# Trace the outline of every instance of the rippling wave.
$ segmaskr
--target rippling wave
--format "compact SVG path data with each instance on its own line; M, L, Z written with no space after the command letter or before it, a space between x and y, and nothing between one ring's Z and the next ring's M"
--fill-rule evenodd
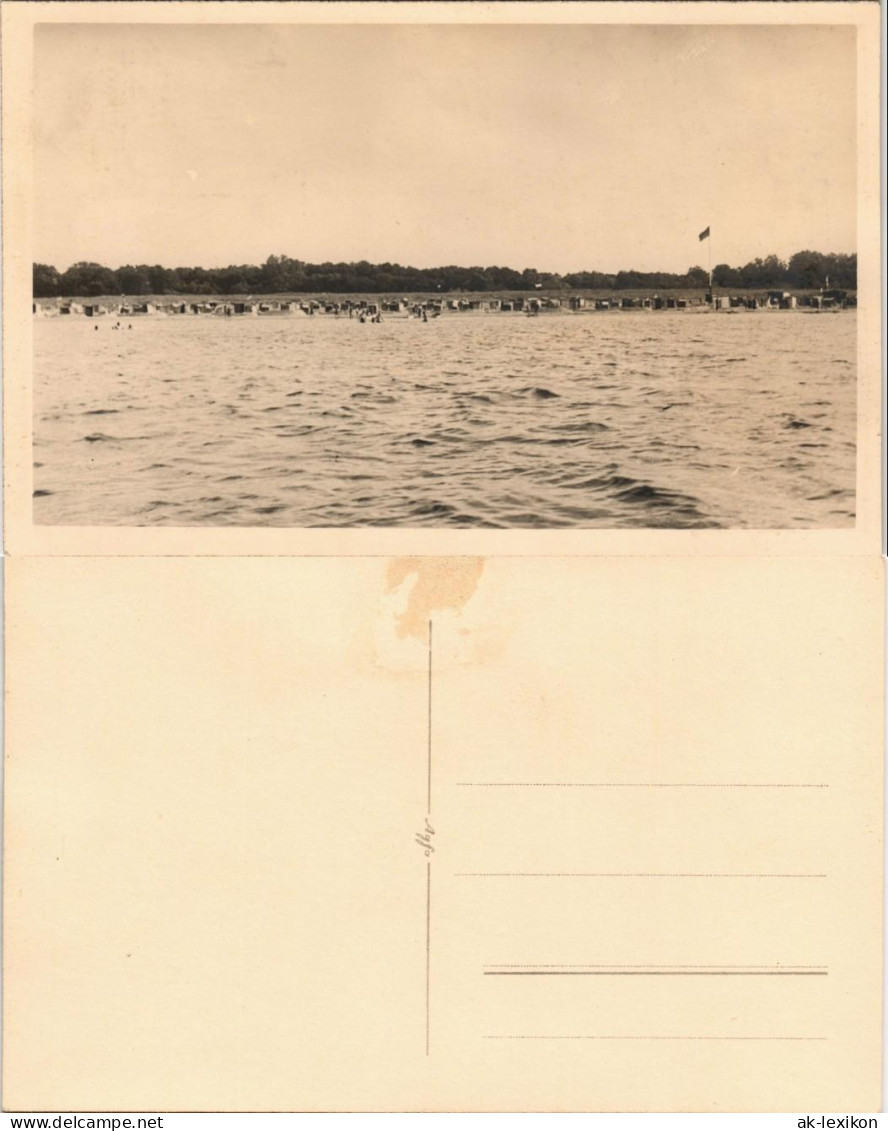
M796 312L724 315L677 312L562 316L453 315L428 322L393 317L378 325L345 318L144 318L115 331L111 320L55 319L35 323L35 521L50 524L352 526L766 528L839 527L853 525L855 468L855 314L816 317Z

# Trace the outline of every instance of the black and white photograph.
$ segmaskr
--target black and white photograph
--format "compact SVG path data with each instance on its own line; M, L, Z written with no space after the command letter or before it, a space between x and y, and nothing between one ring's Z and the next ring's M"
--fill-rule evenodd
M856 29L852 26L656 24L139 24L86 22L43 24L35 28L33 107L33 521L48 526L525 528L818 530L854 527L857 423Z

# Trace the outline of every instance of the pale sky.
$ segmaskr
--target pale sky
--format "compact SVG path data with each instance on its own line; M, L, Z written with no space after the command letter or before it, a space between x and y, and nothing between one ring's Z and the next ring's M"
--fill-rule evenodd
M680 271L708 261L697 232L711 225L713 261L738 265L773 252L785 257L797 250L851 252L855 247L855 32L849 27L454 26L108 25L42 25L35 41L35 259L64 269L77 260L207 267L261 261L276 253L311 262L365 260L417 266L495 265L556 271L637 269Z

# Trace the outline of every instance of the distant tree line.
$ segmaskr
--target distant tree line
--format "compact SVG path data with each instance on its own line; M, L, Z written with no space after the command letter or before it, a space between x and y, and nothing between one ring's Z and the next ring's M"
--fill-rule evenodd
M238 265L207 269L199 267L125 266L113 269L91 262L78 262L62 272L47 264L33 264L33 293L35 298L66 296L196 294L231 295L286 293L362 293L559 290L576 289L612 290L702 288L708 285L708 273L697 265L685 273L623 271L613 274L590 271L559 275L528 269L520 271L505 267L446 267L419 269L390 263L372 264L368 262L311 264L284 256L270 256L263 265ZM713 269L715 285L727 288L820 288L828 278L830 286L856 290L856 254L848 255L800 251L786 261L772 255L737 268L721 263Z

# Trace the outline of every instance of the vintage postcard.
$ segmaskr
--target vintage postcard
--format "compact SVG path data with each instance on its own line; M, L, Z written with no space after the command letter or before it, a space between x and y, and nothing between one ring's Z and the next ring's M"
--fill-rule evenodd
M4 1107L20 1111L878 1111L880 1107L882 563L861 558L583 559L152 558L12 559L9 564Z
M7 545L20 553L877 553L879 524L878 5L863 3L665 5L26 4L4 4Z
M883 572L880 549L879 7L873 3L29 3L2 2L6 694L3 1108L10 1111L869 1112L881 1104Z

